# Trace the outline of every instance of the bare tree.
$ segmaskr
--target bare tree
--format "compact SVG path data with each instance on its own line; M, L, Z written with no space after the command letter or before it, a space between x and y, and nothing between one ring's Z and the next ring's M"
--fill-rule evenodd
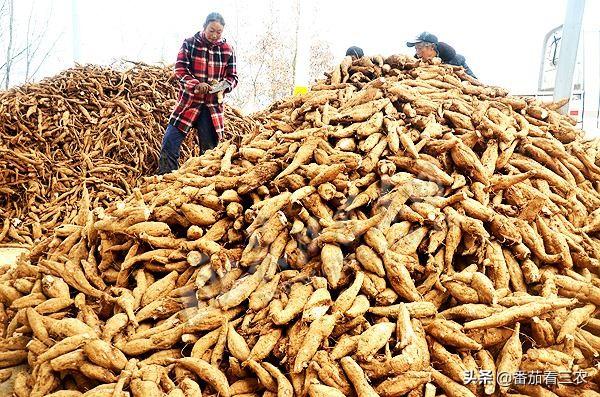
M7 0L4 0L0 1L0 20L7 14L8 4ZM4 33L2 29L0 29L0 38L2 38Z
M0 85L7 89L13 84L21 82L28 82L32 80L51 55L62 34L58 34L54 39L48 33L50 24L53 17L52 8L39 7L35 0L32 0L31 7L27 19L21 18L15 10L15 0L0 0L0 38L6 37L6 40L0 40L1 46L0 50L6 57L0 64ZM51 4L49 1L43 4ZM7 43L5 48L3 42Z
M287 29L287 25L280 22L284 16L289 18L291 15L284 15L281 9L277 8L276 3L272 1L267 11L256 26L240 28L236 50L238 57L238 72L240 79L240 84L229 97L230 103L241 107L250 108L254 110L289 95L293 87L293 59L294 37ZM254 35L246 34L246 29L253 29L257 31Z
M49 23L52 18L53 11L51 6L47 14L44 18L44 23L39 31L34 30L32 27L32 20L35 14L36 2L33 0L28 19L25 46L25 74L24 81L28 82L33 79L52 51L55 47L62 34L58 35L54 41L50 44L44 53L38 56L40 49L45 40L48 30ZM34 22L37 26L37 17Z
M8 0L8 16L9 20L8 29L8 41L6 53L5 70L5 78L4 80L5 84L5 88L8 89L10 82L10 76L12 64L14 60L12 52L13 50L14 23L14 0Z
M312 82L323 77L324 72L332 70L334 63L334 57L332 52L330 43L313 37L310 47L309 61L310 67L309 76L310 82Z
M29 77L29 72L30 70L32 57L37 53L41 41L37 39L37 43L30 45L26 45L25 56L26 60L25 81L27 81ZM33 14L33 10L36 2L32 2L31 9L28 18L26 36L26 43L30 43L31 25Z
M301 17L300 2L299 0L295 0L295 10L296 24L294 48L292 63L292 75L294 79L296 76L296 72L298 52L299 41L300 25Z
M290 95L293 91L296 65L302 63L298 57L305 56L310 69L308 78L313 80L321 76L323 72L331 69L334 60L330 44L316 36L309 36L309 50L304 56L299 46L302 34L309 27L301 25L305 20L315 20L315 18L304 18L319 11L315 8L308 7L295 0L292 7L282 7L272 0L259 19L249 20L245 23L240 23L237 18L244 15L243 2L234 1L236 20L232 24L235 30L228 38L234 39L238 62L239 86L226 98L230 104L252 111L257 110Z

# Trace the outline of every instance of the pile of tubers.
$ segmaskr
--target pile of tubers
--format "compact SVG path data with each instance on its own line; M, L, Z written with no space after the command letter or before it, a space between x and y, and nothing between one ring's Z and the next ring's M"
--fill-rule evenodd
M138 178L155 173L162 139L168 120L177 98L177 83L171 68L141 64L126 65L121 69L89 65L75 67L38 83L29 84L0 93L0 242L10 242L29 246L62 223L71 221L75 215L85 185L96 205L105 205L114 200L129 195ZM253 131L255 122L235 108L226 106L225 136L237 137ZM181 152L184 159L193 154L195 134L190 134Z
M14 392L17 397L32 396L246 396L387 396L599 396L600 306L600 188L600 170L572 119L556 112L562 103L546 104L507 95L506 90L485 85L469 77L460 67L418 61L404 56L347 59L306 94L279 101L261 115L261 130L236 142L227 141L202 156L189 159L178 172L147 178L124 199L98 207L84 187L76 216L34 247L29 257L0 276L1 317L0 368L27 363L30 371L18 374ZM585 373L581 382L524 384L514 381L519 372ZM466 375L483 373L513 375L513 382L471 382Z

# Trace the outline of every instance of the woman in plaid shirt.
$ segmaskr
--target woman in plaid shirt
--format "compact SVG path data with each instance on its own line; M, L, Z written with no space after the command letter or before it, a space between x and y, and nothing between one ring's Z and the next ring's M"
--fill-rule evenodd
M228 94L237 84L236 59L233 47L221 38L225 23L223 17L218 13L211 13L206 18L203 31L197 33L192 37L185 40L179 52L175 66L175 73L181 84L179 95L178 104L171 116L163 140L159 163L158 175L168 173L178 168L178 161L182 142L191 128L196 128L200 147L202 152L216 147L222 136L224 127L223 104L218 101L217 93L208 93L212 89L208 82L221 81L226 82L227 87L224 92Z

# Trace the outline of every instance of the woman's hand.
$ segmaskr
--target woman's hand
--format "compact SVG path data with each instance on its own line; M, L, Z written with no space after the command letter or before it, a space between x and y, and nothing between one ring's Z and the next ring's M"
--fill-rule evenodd
M209 84L202 82L203 83L199 83L194 89L194 93L197 94L206 94L210 91L211 87Z

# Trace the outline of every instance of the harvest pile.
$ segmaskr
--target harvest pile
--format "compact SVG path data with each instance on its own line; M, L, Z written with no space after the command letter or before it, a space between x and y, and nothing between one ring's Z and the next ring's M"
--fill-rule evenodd
M224 139L231 139L238 142L246 136L252 135L258 133L258 122L251 116L246 114L236 107L225 105L224 108Z
M278 103L269 109L261 133L236 145L228 141L169 175L148 178L124 200L95 209L86 193L73 222L62 225L31 252L31 264L22 263L1 277L0 294L4 305L1 368L28 362L32 370L17 377L16 396L293 396L470 396L477 395L591 396L599 394L597 360L600 349L600 321L595 317L600 300L599 264L600 194L596 190L600 169L583 149L584 142L570 120L554 111L561 104L544 104L509 96L504 90L483 85L452 66L419 63L410 57L395 56L344 62L307 94ZM468 371L477 376L480 370L513 374L519 371L586 372L585 382L579 385L482 385L464 380Z
M131 193L131 188L140 176L152 174L156 170L159 151L166 124L177 98L177 83L170 68L138 64L123 70L94 66L76 67L39 83L22 86L0 94L0 243L5 239L28 244L53 230L56 225L73 220L85 184L96 205L106 205L113 200ZM253 120L243 117L237 110L226 107L226 134L237 136L252 129ZM191 153L188 147L195 134L191 134L181 156L187 158Z

